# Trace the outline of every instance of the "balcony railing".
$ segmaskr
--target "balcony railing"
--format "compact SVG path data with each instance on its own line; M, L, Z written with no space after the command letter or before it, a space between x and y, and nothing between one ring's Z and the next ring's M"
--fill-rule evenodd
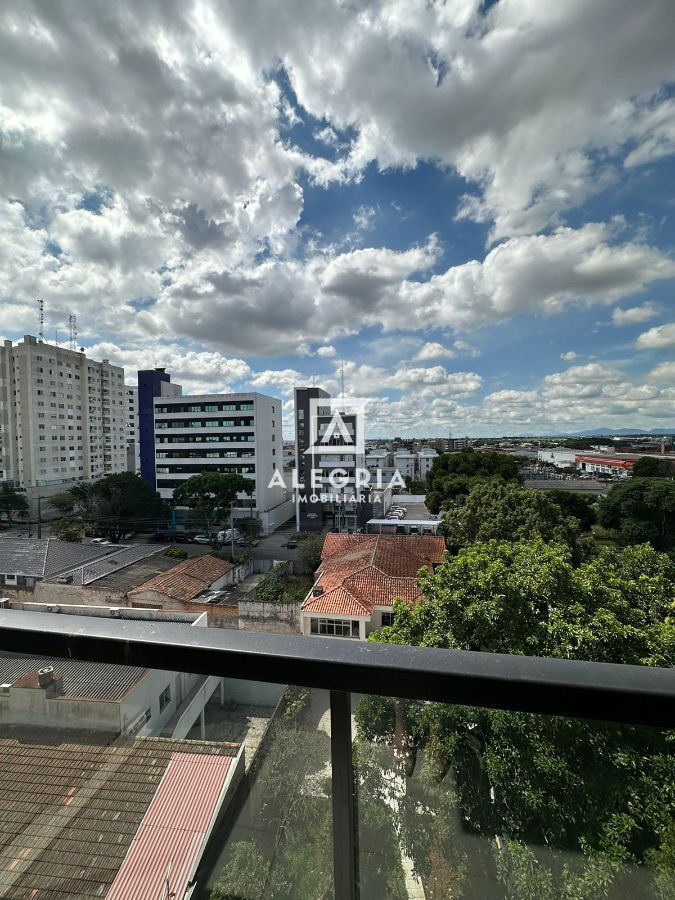
M462 706L531 715L537 722L553 716L585 721L601 735L617 727L634 736L642 728L663 730L675 728L675 671L645 667L399 646L207 628L187 628L183 625L0 610L0 650L147 668L330 691L330 788L333 876L328 894L340 900L362 896L411 896L402 883L418 877L409 858L415 856L399 826L389 828L390 845L396 847L396 872L400 871L400 885L383 888L364 887L367 872L377 870L379 879L389 863L372 867L372 855L365 856L372 833L362 822L368 804L360 802L359 795L369 784L353 747L352 720L354 711L353 694L382 698L393 704L410 701L443 704L446 711ZM400 786L409 775L394 772L401 755L401 742L387 763L378 763L378 774L389 773L392 788L378 810L386 818L402 817L405 792ZM460 815L456 824L441 816L441 806L431 812L433 838L442 824L464 834L471 825ZM494 886L468 886L466 896L521 896ZM429 888L429 872L422 872L427 897L456 896L447 888L438 887L440 875L435 871L435 891ZM404 812L415 815L430 804L428 786ZM505 859L505 836L496 834L495 841ZM468 852L484 853L461 846L457 867ZM303 888L296 883L287 896L302 896ZM444 795L444 803L461 790L461 784ZM633 896L658 896L637 891L633 886Z

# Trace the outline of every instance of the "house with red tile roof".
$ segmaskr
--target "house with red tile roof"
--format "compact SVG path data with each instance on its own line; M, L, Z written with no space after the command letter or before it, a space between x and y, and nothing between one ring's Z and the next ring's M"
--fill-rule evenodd
M229 562L210 555L205 555L200 557L188 559L159 574L142 584L128 591L127 596L132 603L142 603L156 606L163 609L185 609L187 604L199 599L206 603L208 593L217 591L229 584L234 584L235 567Z
M421 568L432 570L444 560L445 544L442 536L406 536L330 533L325 537L320 566L313 586L302 605L302 634L365 639L370 632L391 623L394 599L400 597L412 604L422 596L418 583L418 574Z

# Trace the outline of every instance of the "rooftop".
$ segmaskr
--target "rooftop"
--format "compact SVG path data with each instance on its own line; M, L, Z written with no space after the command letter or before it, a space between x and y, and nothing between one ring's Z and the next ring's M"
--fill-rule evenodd
M116 546L104 546L97 544L80 544L51 539L40 539L0 537L0 572L36 578L48 578L72 567L105 557L120 548Z
M147 670L140 667L112 664L102 664L44 656L37 656L0 651L0 684L13 684L20 680L24 680L24 686L30 686L25 676L36 675L39 669L52 665L55 672L63 677L63 692L60 697L119 702L144 676Z
M165 595L173 599L188 602L230 571L233 567L231 563L208 554L203 556L186 560L174 566L164 573L156 576L128 592L130 597L142 592L151 591Z
M413 602L422 595L417 583L418 572L422 567L431 568L443 561L445 549L444 538L434 536L410 536L343 534L329 533L325 538L319 577L313 588L324 588L319 596L308 596L303 605L303 610L310 612L344 615L366 616L371 614L375 605L391 606L397 596Z
M145 826L161 826L163 816L171 816L174 822L188 821L191 851L181 855L187 871L201 845L200 830L216 787L221 790L238 747L199 741L180 741L158 738L139 738L129 741L105 741L86 733L4 727L0 743L0 781L3 799L3 814L0 826L0 900L35 897L53 900L81 900L106 897L114 882L117 897L161 897L162 883L174 845L175 832L154 841L152 865L144 866L144 894L121 892L119 880L143 845ZM194 809L194 792L174 792L175 779L187 770L196 783L213 785L213 790Z

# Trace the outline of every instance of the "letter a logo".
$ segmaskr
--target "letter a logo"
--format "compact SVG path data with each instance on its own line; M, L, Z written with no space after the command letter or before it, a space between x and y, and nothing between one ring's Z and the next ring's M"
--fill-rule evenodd
M329 423L323 436L319 442L323 444L327 444L337 430L342 437L345 444L353 444L353 440L339 412L340 411L335 411Z

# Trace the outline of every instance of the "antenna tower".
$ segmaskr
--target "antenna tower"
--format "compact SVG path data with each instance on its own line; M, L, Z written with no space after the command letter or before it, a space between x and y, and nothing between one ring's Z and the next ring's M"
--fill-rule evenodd
M40 340L43 341L44 339L44 301L42 298L38 298L36 301L38 305L38 313L39 335Z
M70 349L74 351L76 349L77 339L77 316L73 314L69 316L69 339Z

